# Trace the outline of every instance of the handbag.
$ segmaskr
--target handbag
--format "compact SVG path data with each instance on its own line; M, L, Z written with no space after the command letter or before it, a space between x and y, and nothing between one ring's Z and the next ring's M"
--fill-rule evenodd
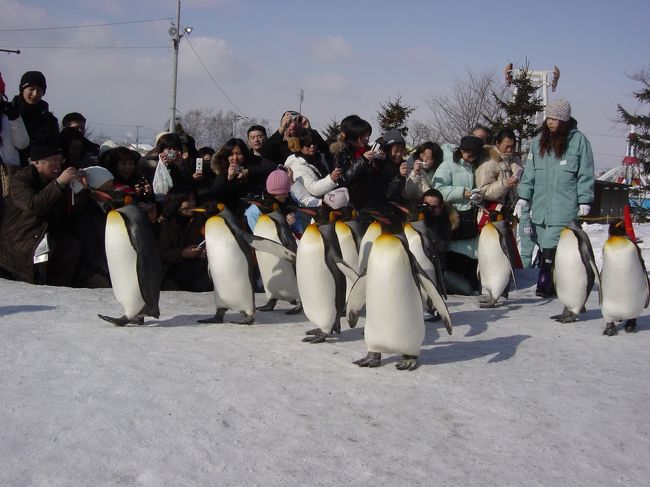
M451 240L463 240L475 238L478 234L477 218L478 212L478 207L473 207L467 210L458 210L459 222L458 227L452 231Z

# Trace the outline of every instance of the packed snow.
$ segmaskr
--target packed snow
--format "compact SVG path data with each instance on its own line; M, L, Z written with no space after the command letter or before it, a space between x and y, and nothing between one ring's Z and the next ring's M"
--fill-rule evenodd
M351 362L365 355L362 318L356 329L343 328L341 336L316 345L300 342L310 325L303 315L287 316L288 302L271 312L259 312L254 326L227 324L200 325L195 321L215 314L212 293L162 292L160 319L147 319L144 326L114 327L96 317L98 313L120 316L122 310L109 289L98 290L40 287L0 279L0 436L0 485L13 486L375 485L648 486L650 442L650 385L646 368L650 362L650 322L645 309L636 333L606 337L595 290L587 303L587 312L574 324L559 324L548 317L563 310L558 300L542 300L534 295L536 270L516 271L518 290L496 309L478 309L477 298L450 296L448 302L455 328L450 337L440 323L428 323L418 369L411 372L395 369L396 356L384 355L381 368L359 368ZM591 224L588 228L599 264L607 226ZM650 246L650 226L642 225L634 229ZM265 303L264 295L257 294L257 305ZM230 311L225 319L238 317Z

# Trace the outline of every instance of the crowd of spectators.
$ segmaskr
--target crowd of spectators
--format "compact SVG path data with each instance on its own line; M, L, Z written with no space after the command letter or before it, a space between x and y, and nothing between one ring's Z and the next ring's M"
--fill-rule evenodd
M500 130L493 146L489 128L480 125L456 143L439 145L430 140L410 151L399 128L388 130L373 141L371 124L354 114L342 119L339 139L328 144L303 114L288 110L282 114L279 128L268 137L265 127L255 124L247 130L247 141L232 137L221 147L197 147L190 134L160 133L153 149L146 154L105 141L101 146L85 138L85 117L76 111L63 116L61 127L43 99L47 89L45 75L31 70L21 77L18 94L10 101L4 94L0 107L0 151L3 195L0 231L0 271L3 276L35 283L89 287L111 286L103 246L103 230L106 212L119 204L137 204L147 214L158 240L165 271L164 290L206 291L211 288L202 233L206 213L192 210L218 201L231 209L251 231L260 210L252 201L273 200L284 213L297 239L308 222L296 208L321 206L326 195L346 187L350 207L362 212L365 208L390 213L397 205L422 208L451 292L473 294L481 292L476 273L478 232L490 213L499 212L510 215L518 199L517 192L523 169L521 161L513 154L517 136L511 129ZM526 202L540 197L533 174L526 176ZM547 135L540 150L547 154L568 148L549 144ZM520 211L528 225L546 229L548 222L532 220ZM523 232L519 237L534 242L535 232ZM553 236L547 231L543 238L552 246ZM591 203L588 193L579 203ZM530 265L530 255L526 254L523 264ZM566 106L560 120L567 119ZM545 257L553 252L545 247Z

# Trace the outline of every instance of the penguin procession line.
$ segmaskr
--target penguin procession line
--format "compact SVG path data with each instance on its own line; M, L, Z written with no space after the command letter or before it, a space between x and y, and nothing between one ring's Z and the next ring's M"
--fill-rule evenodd
M233 323L252 325L255 319L254 272L253 249L256 254L268 302L256 310L272 312L279 299L295 305L286 314L303 312L317 328L307 331L303 341L313 344L322 343L341 331L341 318L346 317L349 328L355 327L364 307L366 311L364 338L368 351L366 356L353 362L362 367L380 366L382 353L402 355L395 368L402 370L414 370L425 335L424 312L428 311L452 333L452 319L447 306L440 261L434 253L421 211L400 208L386 215L372 209L359 214L323 207L298 209L314 218L297 244L278 208L260 208L262 213L252 234L243 230L232 212L219 203L210 213L205 225L205 242L209 272L214 284L215 315L199 323L223 323L227 309L240 312L243 318ZM606 324L603 335L617 335L616 323L624 321L625 332L635 332L637 318L650 302L650 286L640 249L625 233L622 221L616 221L609 226L609 237L603 247L602 271L599 275L588 235L574 222L562 230L556 253L553 277L563 312L550 318L562 323L573 323L585 309L585 304L594 284L598 283L599 301ZM114 295L125 311L121 317L97 316L117 326L142 325L146 316L158 318L162 268L153 231L144 214L137 206L131 204L108 212L105 233L107 258ZM514 282L512 241L507 237L507 221L497 219L485 225L478 240L478 273L485 293L479 300L479 308L494 307L501 297L507 299L510 283Z

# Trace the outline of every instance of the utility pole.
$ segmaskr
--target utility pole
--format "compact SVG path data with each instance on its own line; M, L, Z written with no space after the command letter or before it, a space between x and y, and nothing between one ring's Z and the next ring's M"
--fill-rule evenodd
M174 134L176 126L176 107L177 87L178 57L180 41L185 34L189 34L193 31L192 27L186 27L182 30L180 27L181 0L177 0L177 13L176 24L171 26L168 31L172 41L172 62L173 66L172 79L172 87L170 113L169 132Z

